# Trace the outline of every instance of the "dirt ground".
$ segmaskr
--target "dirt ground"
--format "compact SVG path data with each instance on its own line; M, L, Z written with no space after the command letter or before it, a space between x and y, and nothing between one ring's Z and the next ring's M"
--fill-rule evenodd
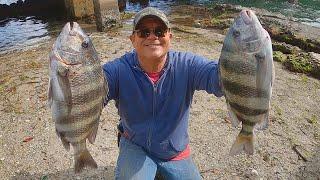
M255 155L251 156L245 155L229 156L228 152L240 129L232 127L226 120L227 110L224 98L217 98L202 91L196 92L194 98L191 111L189 131L191 140L190 144L193 158L201 173L203 179L308 179L320 180L320 81L302 74L294 73L284 69L279 63L275 62L276 76L273 91L270 117L271 123L267 130L256 133ZM103 109L96 141L94 145L88 145L90 151L99 166L97 170L87 170L77 176L73 172L73 150L67 152L63 147L55 132L50 110L47 106L46 97L48 82L48 54L55 39L53 36L50 40L38 46L19 51L0 55L0 119L0 179L113 179L118 152L116 133L116 127L119 117L113 101ZM193 28L187 33L175 30L172 48L179 51L189 51L215 60L219 58L224 36L211 30ZM133 48L128 38L131 28L130 24L125 26L112 33L101 33L88 30L103 63L120 56Z

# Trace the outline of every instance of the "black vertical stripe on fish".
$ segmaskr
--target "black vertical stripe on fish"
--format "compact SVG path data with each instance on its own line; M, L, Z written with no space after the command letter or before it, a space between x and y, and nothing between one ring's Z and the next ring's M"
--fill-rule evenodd
M267 98L269 97L269 93L266 90L258 89L251 87L239 84L240 83L232 82L224 78L220 78L222 79L223 86L229 93L243 97L261 98Z
M89 103L97 99L98 98L102 98L103 86L103 84L100 84L100 85L94 88L84 92L79 91L79 93L75 94L73 94L73 99L75 99L73 103L75 105L83 104L85 101L85 103Z
M267 109L256 109L243 106L238 104L239 103L229 102L230 106L238 112L245 115L250 116L255 116L263 114L267 112L269 110Z
M88 131L91 130L95 125L96 124L97 124L99 120L98 119L94 119L96 120L93 120L88 124L81 127L78 128L80 129L65 131L63 132L66 137L69 138L76 138L83 135L83 134L88 133L88 134L92 131Z
M99 113L100 115L102 108L102 103L98 103L90 108L82 111L75 114L75 113L70 114L67 121L63 121L59 122L60 125L64 125L69 124L70 126L74 124L76 120L76 122L78 122L83 119L84 120L88 119L90 117L95 115Z
M252 123L252 122L246 120L242 120L242 130L241 131L248 133L252 133L253 131L253 129L256 123Z
M253 134L252 130L251 132L249 132L245 130L244 129L243 127L240 132L240 134L248 136Z
M251 126L249 127L254 127L256 123L257 122L243 121L242 120L242 125Z
M230 73L242 74L246 75L250 75L254 76L256 73L256 67L248 63L247 63L240 61L232 61L232 62L226 59L222 59L221 61L220 59L221 67L226 71Z

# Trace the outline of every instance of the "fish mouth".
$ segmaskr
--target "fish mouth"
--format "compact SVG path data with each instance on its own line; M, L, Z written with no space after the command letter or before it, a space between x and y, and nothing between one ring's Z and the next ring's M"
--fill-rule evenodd
M250 24L252 22L252 18L253 12L250 10L242 10L240 13L241 18L242 18L245 23L246 24Z
M78 26L78 23L76 22L71 21L67 23L67 26L69 31L74 31L72 30Z
M75 22L71 21L69 23L70 30L74 29L73 28L74 23Z

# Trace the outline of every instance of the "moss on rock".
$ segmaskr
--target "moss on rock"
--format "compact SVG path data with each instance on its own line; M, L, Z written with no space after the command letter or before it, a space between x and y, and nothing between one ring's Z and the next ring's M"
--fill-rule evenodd
M302 51L301 50L301 49L295 46L293 46L289 44L278 42L272 42L272 47L274 51L279 51L285 54L295 54Z
M282 63L286 61L287 57L287 56L280 51L274 51L273 54L273 60L280 62L282 62Z
M295 72L303 73L309 75L310 75L318 79L320 79L320 59L315 58L313 54L311 53L302 53L304 52L287 55L287 54L282 53L281 51L274 51L273 53L273 57L274 61L276 61L280 62L289 70Z
M303 54L296 55L292 54L294 55L290 55L287 57L287 61L284 62L284 65L291 70L296 72L307 73L311 73L312 69L312 65L310 61L308 61L307 56Z
M300 53L298 54L294 54L287 56L287 60L283 63L288 69L292 71L297 72L308 74L318 79L320 79L320 64L317 59L314 58L311 53Z

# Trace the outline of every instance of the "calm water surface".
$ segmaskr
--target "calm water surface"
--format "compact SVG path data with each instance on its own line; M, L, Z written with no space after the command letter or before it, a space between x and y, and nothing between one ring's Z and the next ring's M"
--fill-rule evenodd
M256 0L252 1L242 0L143 0L139 2L136 0L121 0L125 2L125 11L132 12L136 12L145 7L149 6L156 7L167 12L169 11L171 6L178 4L199 4L207 6L211 6L215 3L227 3L245 6L246 7L256 7L266 9L273 12L279 12L289 17L294 17L304 23L320 28L320 0L300 0L298 4L291 4L284 0L273 0L268 1ZM13 50L22 49L36 45L49 39L52 34L53 28L55 31L63 26L65 22L62 20L53 19L49 20L35 17L14 17L0 20L0 54ZM8 5L17 1L18 0L0 0L0 4L6 4Z
M0 51L4 51L13 49L18 48L24 48L25 46L29 46L40 42L49 39L47 27L47 23L44 22L35 18L36 17L22 17L20 18L10 18L0 21Z
M5 4L9 5L18 1L19 0L0 0L0 4ZM25 0L22 1L24 2Z

